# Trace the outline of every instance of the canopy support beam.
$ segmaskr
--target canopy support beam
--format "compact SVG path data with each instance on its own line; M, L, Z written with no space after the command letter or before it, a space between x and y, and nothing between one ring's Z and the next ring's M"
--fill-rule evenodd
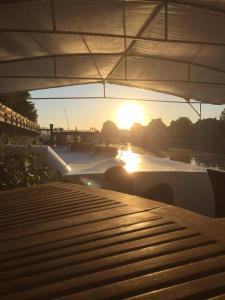
M170 0L170 4L177 4L180 6L186 6L188 5L190 7L200 9L204 11L209 11L218 13L225 14L225 10L218 7L216 7L216 8L206 4L206 5L201 3L202 4L197 3L184 3L186 2L181 3L180 0ZM1 0L0 5L4 6L7 5L7 6L11 4L18 4L18 1L19 0ZM30 3L31 0L20 0L20 2L19 4L23 4ZM153 2L158 3L156 2L160 2L163 0L150 0ZM142 2L149 2L149 0L142 0ZM36 0L32 0L34 1ZM55 0L51 0L53 1ZM98 0L100 1L102 0ZM118 1L119 3L119 0Z
M87 50L90 55L92 61L98 74L101 79L102 81L103 79L99 69L94 56L93 57L92 52L90 48L91 47L89 47L85 37L82 35L81 36L82 40Z
M106 96L106 90L103 89L104 96L82 96L60 97L28 97L29 100L34 100L32 101L41 100L72 100L91 99L102 99L123 100L139 101L154 102L163 103L182 104L186 104L186 102L182 101L176 101L178 100L173 101L169 100L151 99L136 98L122 97L118 97ZM192 104L200 104L197 102L189 102Z
M224 74L225 70L221 69L215 67L202 64L184 60L180 59L176 59L168 57L154 55L144 54L130 54L126 57L145 58L151 58L157 60L157 59L174 62L183 63L187 64L189 69L192 66L202 67L207 69L210 70L219 72ZM76 53L70 54L66 53L68 54L57 54L53 55L53 54L46 55L35 57L17 58L19 59L6 60L0 61L0 65L3 64L25 61L36 60L40 60L46 58L55 58L62 57L81 56L81 53ZM93 53L92 51L91 55L94 57L103 56L109 56L120 57L122 53ZM82 56L90 56L90 53L82 53Z
M123 3L123 31L125 37L126 35L126 1L124 0ZM124 36L124 45L125 61L125 79L127 79L127 56L126 52L127 46L127 40Z
M105 80L103 83L103 97L106 98L106 91Z
M188 44L199 45L214 46L218 46L225 47L225 43L223 42L217 42L188 40L174 39L157 38L153 38L141 36L126 35L118 34L99 33L87 32L62 30L48 30L42 29L44 30L38 29L24 29L0 28L0 32L9 33L37 33L41 34L43 33L52 34L73 35L77 35L101 37L121 38L124 39L124 38L131 39L134 41L155 41L169 43L179 43Z
M200 119L201 117L201 101L200 103L200 107L199 111L194 107L190 101L191 100L186 100L189 105L195 112L198 116Z
M186 100L190 107L194 110L198 117L198 128L197 145L197 161L198 165L200 165L201 159L201 128L202 112L202 103L200 100L199 105L199 111L194 107L192 102L190 102L190 99L186 99Z
M225 83L215 82L210 82L200 81L194 80L196 81L190 80L183 80L159 79L155 79L135 78L131 78L126 80L123 78L112 78L114 79L110 79L110 83L115 84L122 82L154 82L177 83L194 84L214 86L225 87ZM86 81L90 80L91 81L87 83L96 83L96 81L103 83L105 82L106 84L107 80L106 79L97 77L85 77L59 76L43 76L15 75L0 75L0 78L7 79L31 79L29 78L36 79L61 79L82 80L86 80ZM56 67L54 67L54 74L56 71ZM82 82L79 84L83 84Z
M135 37L135 38L129 45L126 49L123 54L108 74L106 78L106 82L109 79L112 74L120 65L124 59L129 53L131 51L137 40L136 39L140 37L158 13L161 9L163 6L163 4L161 3L151 12L147 19L142 26ZM123 37L124 38L126 38L125 34Z
M55 13L54 4L54 0L50 0L51 13L52 17L52 22L53 30L56 30L56 24Z
M165 0L165 38L167 41L168 37L168 0Z
M202 110L201 101L200 104L198 105L200 105L199 109L200 109L199 117L198 130L198 163L200 166L201 158L201 124L202 114Z

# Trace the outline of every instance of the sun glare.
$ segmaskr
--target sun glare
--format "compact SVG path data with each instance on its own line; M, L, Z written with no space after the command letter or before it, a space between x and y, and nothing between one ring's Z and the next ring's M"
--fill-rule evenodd
M129 129L135 122L138 123L143 123L144 119L144 115L142 110L140 106L136 104L128 102L124 103L118 108L118 109L116 117L116 122L119 128L125 129Z

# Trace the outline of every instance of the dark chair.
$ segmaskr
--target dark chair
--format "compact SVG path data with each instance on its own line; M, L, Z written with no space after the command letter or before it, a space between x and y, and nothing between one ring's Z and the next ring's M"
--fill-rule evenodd
M153 186L147 190L141 195L142 197L158 201L169 204L174 204L174 200L173 191L170 185L166 183L160 183Z
M104 174L106 182L106 188L125 193L133 194L133 186L132 181L131 174L128 173L123 167L119 166L114 166L110 168L104 173Z
M211 182L214 194L215 204L215 217L225 217L225 172L211 169L207 169L208 174Z

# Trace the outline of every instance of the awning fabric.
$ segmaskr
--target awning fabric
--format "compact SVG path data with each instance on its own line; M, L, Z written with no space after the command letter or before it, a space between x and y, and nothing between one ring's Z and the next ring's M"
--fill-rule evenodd
M122 1L114 0L0 0L0 93L81 84L105 82L142 88L180 96L186 99L193 99L215 104L225 104L225 0L165 0L161 1L129 0Z

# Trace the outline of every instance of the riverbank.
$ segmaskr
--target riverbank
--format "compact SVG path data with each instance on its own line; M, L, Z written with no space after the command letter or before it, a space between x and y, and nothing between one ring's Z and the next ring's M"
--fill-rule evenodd
M182 148L175 148L171 147L157 152L153 152L149 151L148 153L153 156L161 158L166 158L173 161L177 161L193 165L198 165L202 166L206 168L220 169L225 170L225 154L208 152L209 151L201 151L199 155L196 150L192 149Z

